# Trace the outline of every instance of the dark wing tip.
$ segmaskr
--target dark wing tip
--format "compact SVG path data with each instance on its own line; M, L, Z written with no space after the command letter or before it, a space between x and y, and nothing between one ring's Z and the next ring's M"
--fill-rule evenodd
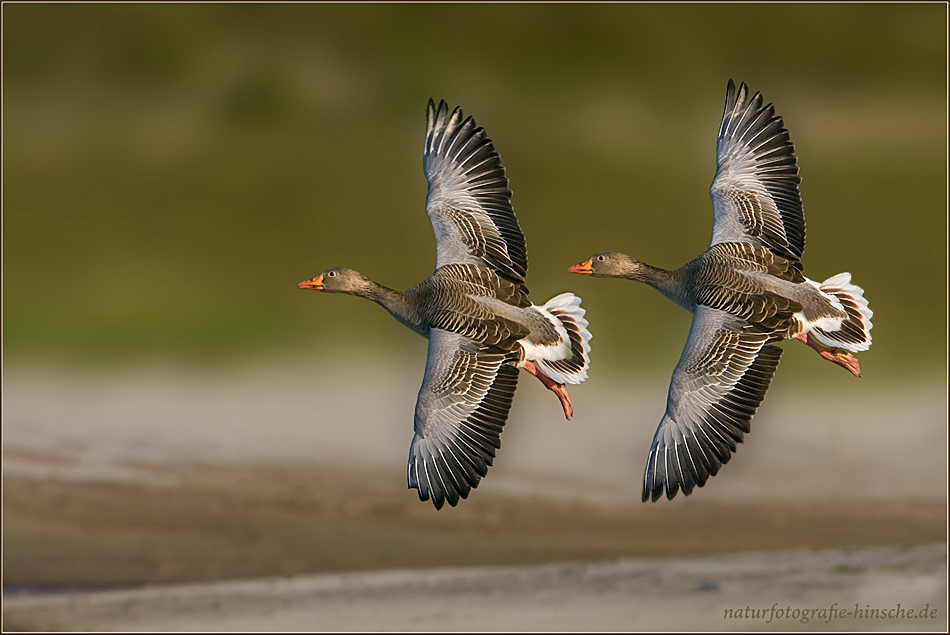
M749 87L744 81L740 83L738 92L739 96L739 102L745 104L749 91Z
M443 126L448 107L445 100L440 100L438 107L436 109L434 100L430 97L427 104L426 146L427 150L431 146L433 139L433 134L436 128Z
M645 480L641 500L644 502L657 502L662 496L666 488L666 494L668 499L672 499L676 494L678 489L674 481L671 492L669 479L663 478L655 483L653 487L648 487Z
M734 81L730 78L728 82L725 109L727 111L733 110L735 115L744 112L750 111L755 112L772 107L772 104L768 104L763 108L762 104L764 100L760 91L756 92L750 100L748 96L750 91L748 86L743 80L739 85L737 92Z

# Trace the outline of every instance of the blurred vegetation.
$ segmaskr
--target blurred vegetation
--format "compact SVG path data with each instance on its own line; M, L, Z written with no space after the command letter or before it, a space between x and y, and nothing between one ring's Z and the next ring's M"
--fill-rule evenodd
M847 269L865 290L875 313L875 346L860 357L866 375L911 378L943 368L946 360L946 4L745 4L460 5L414 4L4 4L3 9L3 325L4 360L123 361L162 358L232 360L279 353L317 356L357 349L391 355L424 348L424 343L380 310L358 299L299 291L295 284L331 266L350 266L391 287L407 288L432 272L435 242L424 209L425 187L421 166L426 101L431 97L461 106L488 130L507 168L530 255L529 285L536 304L566 289L582 295L592 326L595 364L618 370L671 373L687 334L690 316L645 286L567 275L565 268L600 250L622 250L658 266L675 268L707 248L712 223L708 189L715 168L715 144L727 79L746 82L776 104L797 147L808 230L806 275L821 280ZM842 372L800 346L783 364L800 379Z

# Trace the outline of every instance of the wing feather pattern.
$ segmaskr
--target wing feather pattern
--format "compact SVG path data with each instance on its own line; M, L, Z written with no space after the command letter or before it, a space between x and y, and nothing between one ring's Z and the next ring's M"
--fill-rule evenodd
M781 117L776 116L772 103L764 106L761 94L757 92L747 104L748 87L742 82L737 95L735 85L730 79L728 86L725 107L717 144L717 170L710 189L714 212L714 223L711 245L727 242L748 242L765 247L781 257L800 260L805 246L805 226L799 189L800 178L793 146Z
M408 468L408 487L417 489L421 500L431 499L438 510L447 501L453 507L472 490L486 474L500 445L500 436L507 419L518 380L518 352L505 352L497 348L481 345L465 336L432 327L425 374L416 405L415 434L410 449Z
M437 110L431 98L428 104L424 170L428 185L426 210L432 224L437 243L436 269L447 264L472 264L489 267L516 282L524 282L527 266L525 239L511 205L511 193L506 175L499 156L483 128L477 127L472 116L463 119L462 109L456 108L449 117L447 104L442 100Z
M655 434L644 474L643 501L658 500L664 490L669 500L681 489L686 496L697 486L702 487L729 459L750 429L750 421L764 397L778 364L783 349L768 344L772 336L754 328L746 322L721 310L698 304L684 351L672 377L666 411Z

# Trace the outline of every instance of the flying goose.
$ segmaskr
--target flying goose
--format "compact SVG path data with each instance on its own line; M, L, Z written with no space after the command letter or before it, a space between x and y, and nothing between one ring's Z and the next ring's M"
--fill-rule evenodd
M485 131L457 107L449 117L447 104L442 100L437 110L430 98L427 111L427 127L423 166L428 185L426 207L437 241L435 272L427 279L402 292L382 286L351 269L333 268L298 284L298 288L351 294L377 302L405 326L429 339L428 358L415 409L414 430L408 461L408 486L417 489L422 502L431 498L437 510L447 501L453 507L476 486L492 464L512 402L520 367L533 375L558 396L566 418L573 414L565 383L582 383L587 377L591 336L579 298L569 292L556 296L540 307L529 302L525 280L527 265L525 239L512 208L508 180L499 157Z
M686 345L671 380L666 411L655 434L645 470L642 499L656 501L664 490L669 500L681 489L688 496L696 485L700 487L726 463L750 429L750 420L765 396L783 350L771 343L795 337L817 351L821 356L860 377L859 362L849 353L869 349L872 313L861 289L850 282L850 273L841 273L819 284L803 276L801 258L805 243L805 225L798 186L800 182L792 141L771 104L764 106L760 92L747 101L748 87L742 82L737 95L734 83L730 79L717 146L717 169L710 191L715 215L710 249L696 259L673 271L656 268L618 252L600 252L568 271L598 277L624 278L646 283L694 314Z

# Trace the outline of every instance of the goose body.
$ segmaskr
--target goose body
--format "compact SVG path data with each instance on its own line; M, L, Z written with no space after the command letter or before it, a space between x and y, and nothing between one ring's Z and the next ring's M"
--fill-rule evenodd
M852 284L847 272L819 283L804 277L801 259L805 241L805 225L798 187L800 180L794 149L781 120L758 93L749 101L745 83L737 90L730 79L717 147L717 170L710 190L714 213L713 237L708 251L676 270L660 270L619 252L601 252L568 270L593 276L622 278L643 282L694 314L686 346L671 379L666 411L655 434L644 473L643 500L674 497L679 490L688 496L696 486L701 487L730 459L768 389L783 350L773 343L794 337L809 345L825 358L860 376L858 361L850 354L870 347L871 312L860 288Z
M421 500L432 500L438 510L447 500L452 507L475 488L493 461L510 409L520 369L526 369L557 395L567 418L573 410L564 383L580 383L588 377L590 333L579 298L567 292L538 307L530 302L524 278L528 269L525 240L510 203L511 194L503 165L483 129L457 107L450 116L444 100L437 109L431 99L428 106L424 169L429 186L426 207L437 240L436 269L432 275L404 292L390 289L349 268L333 268L298 284L299 288L351 294L377 302L404 325L430 340L424 377L417 400L408 467L408 487L417 489Z

